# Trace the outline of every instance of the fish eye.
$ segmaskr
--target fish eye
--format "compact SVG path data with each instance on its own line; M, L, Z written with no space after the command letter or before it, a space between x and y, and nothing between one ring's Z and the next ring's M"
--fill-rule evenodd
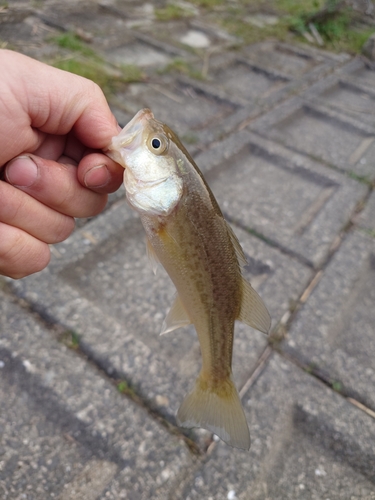
M148 142L148 146L149 148L154 154L159 155L163 154L167 148L168 142L167 138L162 135L156 135L150 137L147 142Z
M161 147L161 143L160 139L156 138L153 138L151 142L152 147L155 149L159 149Z

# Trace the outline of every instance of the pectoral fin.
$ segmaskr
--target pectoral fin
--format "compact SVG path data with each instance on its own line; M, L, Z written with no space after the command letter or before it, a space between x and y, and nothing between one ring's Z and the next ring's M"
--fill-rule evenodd
M162 335L184 326L191 324L191 321L178 295L177 294L171 308L166 317L163 323L160 335Z
M155 275L159 264L159 260L149 240L147 238L146 241L146 250L148 259L152 270Z
M249 282L242 278L242 289L243 293L240 313L237 319L262 332L268 334L271 324L271 318L263 301L257 293L251 286Z

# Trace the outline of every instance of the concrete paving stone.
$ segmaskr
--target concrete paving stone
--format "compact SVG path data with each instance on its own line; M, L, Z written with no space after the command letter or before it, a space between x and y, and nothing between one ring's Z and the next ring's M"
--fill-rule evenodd
M375 498L375 457L373 444L375 437L375 420L355 407L339 395L315 379L275 354L267 365L264 371L244 397L245 412L249 423L252 440L250 452L235 450L218 443L204 466L197 470L191 483L187 485L181 498L185 500L205 499L210 500L234 499L243 500L291 500L295 499L322 500L334 499L355 500Z
M374 335L375 315L374 311L375 285L375 240L369 236L357 231L348 234L341 246L327 266L318 284L297 316L282 347L284 351L296 357L343 391L357 399L375 410L375 398L373 389L375 382L375 346Z
M0 495L2 499L14 499L41 500L49 498L93 500L112 497L105 492L117 491L117 498L145 499L154 498L166 499L194 462L184 442L179 438L170 434L143 409L119 393L111 383L84 359L56 340L51 332L26 309L21 308L10 295L0 290L0 396L1 400L0 421Z
M24 19L32 14L33 10L30 5L25 2L18 2L17 0L11 3L13 4L6 7L9 7L1 10L0 15L0 24L16 24L21 23Z
M204 54L206 52L211 53L212 51L217 52L222 51L236 45L241 41L238 38L231 35L214 24L209 24L201 20L188 18L181 20L175 20L164 22L154 23L148 26L141 27L140 30L155 39L175 46L183 49L193 51L197 50Z
M335 54L304 45L282 43L278 41L267 41L254 44L241 48L241 54L263 68L280 73L283 77L298 79L304 78L308 74L317 77L322 75L350 59L349 54Z
M204 132L204 143L220 140L226 135L236 129L241 128L263 112L291 94L295 94L298 90L315 81L344 63L349 57L345 54L335 55L312 48L295 46L283 43L269 41L242 47L238 50L210 54L204 61L192 62L192 66L198 72L202 72L207 80L203 82L199 82L190 80L190 85L208 95L214 95L218 100L231 102L238 107L235 111L219 123L213 124L210 129Z
M228 99L230 99L237 103L244 105L261 101L266 99L270 100L271 95L273 103L285 95L285 88L290 81L290 78L274 70L264 69L258 65L254 64L251 60L241 57L241 53L235 52L225 53L211 56L207 65L207 85L212 89L216 89L226 94Z
M42 6L37 12L40 18L52 26L59 28L63 31L75 31L78 27L92 37L98 37L102 35L103 39L103 43L107 43L104 40L111 40L113 31L119 36L120 32L119 27L126 28L120 16L115 16L113 13L107 12L101 8L98 2L90 0L81 0L78 2L72 0L68 0L63 3L53 0L52 1L44 2ZM122 37L127 38L126 29L122 33Z
M139 27L144 25L148 25L155 20L155 3L159 5L159 1L154 3L148 2L139 2L139 0L126 0L126 3L122 0L99 0L98 4L103 11L106 11L118 17L122 17L125 21L128 28Z
M358 225L370 231L375 231L375 192L372 192L366 205L364 209L360 214L355 220Z
M375 72L373 66L370 61L359 57L357 57L351 61L347 64L343 66L341 71L346 78L356 84L366 87L371 90L374 86L375 82Z
M342 112L351 116L358 120L363 121L373 126L375 122L374 118L375 108L375 93L372 85L358 75L365 73L373 73L373 82L375 82L375 72L367 67L363 59L357 58L340 68L327 77L317 82L300 95L304 100Z
M375 163L374 159L375 143L375 127L351 116L346 113L312 102L308 102L298 96L285 102L251 123L250 128L293 149L313 157L343 171L369 179L375 179Z
M36 16L36 11L29 6L19 7L12 2L7 10L0 12L0 15L5 14L4 18L0 17L0 39L4 47L13 49L35 58L51 58L56 56L59 51L58 47L51 44L46 44L46 39L58 33L56 29L46 24ZM18 15L19 10L23 15Z
M64 31L71 31L75 33L84 32L86 37L90 39L91 46L99 52L107 61L117 65L133 64L143 68L164 66L170 62L173 57L182 57L189 59L190 54L169 44L159 42L146 36L141 33L133 32L127 25L128 16L119 14L111 9L106 9L95 2L89 7L86 2L80 3L66 9L64 4L57 5L53 4L49 8L45 8L39 15L43 21ZM133 5L129 12L137 11L138 7Z
M12 283L13 290L27 301L44 317L76 332L79 336L82 350L111 376L127 380L141 396L173 423L175 413L186 393L191 387L200 367L199 345L194 330L190 327L162 337L158 336L164 317L170 306L174 293L174 287L162 269L154 276L147 261L145 247L145 236L140 223L124 202L117 202L113 207L78 231L64 242L54 247L53 259L49 267L41 273ZM245 274L264 298L275 325L304 290L311 276L311 270L296 260L283 254L242 230L238 230L238 235L250 262ZM236 324L234 351L234 374L237 385L242 386L250 375L267 344L267 337L242 324Z
M257 232L286 251L299 256L310 265L319 267L326 257L331 245L350 217L356 205L367 194L367 187L337 172L262 137L243 131L228 138L196 157L197 164L202 166L217 199L227 217L243 227Z
M118 37L116 32L113 35L112 40L108 40L104 47L102 37L98 38L97 43L97 47L103 51L106 59L118 65L134 64L143 68L160 69L173 62L174 58L183 59L187 62L194 59L191 54L170 44L160 41L142 33L135 32L125 29L129 39L124 39L124 37ZM122 27L118 26L119 30L122 31Z

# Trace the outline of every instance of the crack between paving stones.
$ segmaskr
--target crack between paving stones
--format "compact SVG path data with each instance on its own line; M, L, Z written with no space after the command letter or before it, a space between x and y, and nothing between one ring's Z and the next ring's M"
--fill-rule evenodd
M254 384L260 376L264 370L269 359L273 352L272 346L268 345L258 359L255 367L253 371L247 380L243 385L239 391L240 398L242 399L249 390Z
M133 385L130 381L120 377L115 373L109 373L103 362L92 354L91 350L77 339L73 346L66 343L65 339L67 334L71 335L74 333L65 326L59 323L37 304L32 304L22 297L18 296L12 289L9 283L5 282L5 284L0 283L4 292L24 310L33 315L35 321L36 321L49 331L51 335L57 342L66 346L76 355L80 357L99 373L99 375L111 383L115 389L130 399L136 404L144 409L154 421L156 421L166 429L171 434L183 440L192 454L196 456L201 456L205 454L205 450L202 450L188 435L189 429L185 432L179 427L166 419L147 399L136 393ZM125 383L126 391L120 390L119 385L121 382Z
M312 368L310 364L307 361L305 362L296 356L296 357L291 353L282 350L274 346L271 349L276 352L285 359L312 377L316 379L343 398L348 402L368 415L375 420L375 408L372 408L365 403L360 401L360 396L352 392L354 391L346 391L345 387L343 386L338 389L334 389L336 384L342 384L338 379L333 380L317 368Z

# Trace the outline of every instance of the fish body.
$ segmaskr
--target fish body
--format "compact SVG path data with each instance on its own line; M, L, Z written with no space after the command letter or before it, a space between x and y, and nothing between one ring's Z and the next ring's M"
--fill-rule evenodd
M194 324L200 342L202 357L202 367L192 392L187 395L177 413L177 422L184 427L203 427L213 432L229 445L249 450L250 440L248 427L239 396L232 379L232 358L234 327L235 319L240 320L261 331L267 333L270 327L270 317L262 300L242 276L241 267L246 264L246 259L237 238L225 220L217 203L201 172L177 137L167 126L156 120L149 109L140 110L119 135L113 138L107 154L125 168L124 181L128 201L133 208L139 212L147 237L148 254L153 262L159 261L167 271L177 290L177 295L162 327L162 334L188 324Z

